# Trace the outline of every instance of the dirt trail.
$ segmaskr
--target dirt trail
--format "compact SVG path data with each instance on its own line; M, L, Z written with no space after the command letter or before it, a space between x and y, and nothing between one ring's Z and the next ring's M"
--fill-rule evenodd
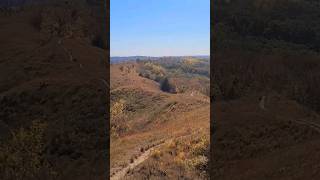
M296 123L301 124L308 126L316 131L320 133L320 124L318 124L314 122L309 121L302 118L298 119L291 120ZM260 100L259 105L260 109L264 110L268 110L265 107L265 96L262 96ZM279 116L277 116L277 118L283 119L287 119L286 118Z
M304 120L305 119L301 119L297 120L294 120L294 122L301 124L307 125L308 126L316 131L320 133L320 125L316 123Z
M112 175L110 176L110 180L119 180L125 177L125 176L129 170L133 169L140 164L146 160L150 157L152 151L156 148L164 144L166 141L164 142L159 144L147 150L143 153L136 159L131 163L125 167L121 169Z
M186 135L181 135L177 137L173 138L169 138L165 140L160 141L160 143L159 143L145 151L135 159L130 164L125 167L121 168L117 171L114 173L110 175L110 180L120 180L124 178L128 171L133 169L146 160L151 156L151 152L163 145L171 141L177 139L181 139L192 135L194 134L188 134Z

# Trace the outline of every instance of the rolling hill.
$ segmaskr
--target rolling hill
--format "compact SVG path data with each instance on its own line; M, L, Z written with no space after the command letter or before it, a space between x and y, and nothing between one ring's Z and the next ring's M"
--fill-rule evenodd
M131 62L111 64L111 152L110 156L111 160L111 179L132 179L159 178L164 179L189 178L199 178L204 179L208 178L206 171L208 165L210 104L209 97L201 88L201 83L209 83L208 77L197 74L196 70L210 67L206 63L197 66L188 64L188 67L196 71L187 72L173 72L173 69L168 68L168 64L177 67L186 63L183 61L164 60ZM193 81L194 86L181 91L177 90L179 86L185 85L189 81ZM171 91L164 91L160 88L164 83L164 79L168 80ZM200 82L198 75L207 80L206 82ZM182 81L173 81L179 79Z

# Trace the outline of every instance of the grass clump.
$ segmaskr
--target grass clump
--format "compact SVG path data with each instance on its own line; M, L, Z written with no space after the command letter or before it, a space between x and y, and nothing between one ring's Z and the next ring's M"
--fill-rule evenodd
M160 159L160 158L163 154L160 150L156 149L153 151L152 152L151 157L155 159Z
M196 172L201 176L206 176L208 171L209 155L209 140L207 136L203 135L204 136L197 137L193 137L182 140L174 140L169 142L167 146L168 152L173 152L174 159L174 163L188 171L189 170L195 171Z

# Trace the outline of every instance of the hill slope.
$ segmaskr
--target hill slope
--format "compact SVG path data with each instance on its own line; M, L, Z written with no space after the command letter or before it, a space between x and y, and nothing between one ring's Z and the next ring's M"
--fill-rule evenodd
M107 141L105 128L106 100L106 87L104 83L106 78L107 68L105 59L107 51L93 45L90 40L92 36L96 36L99 32L93 29L86 29L90 24L97 23L95 18L89 15L90 10L76 7L71 8L62 6L58 7L45 6L41 9L33 8L26 8L20 11L9 14L1 11L0 22L1 26L0 31L1 36L0 59L0 107L1 151L6 154L0 158L1 174L3 179L33 178L38 177L45 179L68 179L72 178L81 179L100 179L106 176L106 151L105 146ZM34 166L33 162L40 162ZM11 136L12 132L17 139ZM18 158L17 162L11 159ZM25 152L35 153L31 155ZM11 164L10 168L7 164Z
M213 167L212 171L214 179L292 179L293 176L297 179L315 179L319 173L319 167L316 165L319 158L317 150L319 148L320 122L319 116L313 112L291 100L284 98L276 94L269 94L264 109L259 104L259 96L255 96L250 98L240 98L242 99L226 102L217 102L213 104L214 108L214 116L216 129L212 136L214 139L215 145L212 151Z
M210 108L209 97L201 93L192 93L190 90L183 93L170 93L162 91L159 83L151 79L145 78L139 71L147 64L143 63L133 63L129 62L111 65L111 114L114 114L111 119L112 136L111 139L111 179L119 179L123 178L130 179L156 178L173 179L180 177L193 178L198 177L205 178L205 171L207 155L209 143L209 110ZM191 164L191 160L195 160L202 157L203 161L199 162L203 168L201 169L193 169L189 172L186 166L194 168L196 165ZM191 150L185 149L188 144L200 149L198 153L193 154Z

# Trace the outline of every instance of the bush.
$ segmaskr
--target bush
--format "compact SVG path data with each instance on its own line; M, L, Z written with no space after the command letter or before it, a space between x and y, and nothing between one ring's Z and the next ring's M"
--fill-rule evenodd
M175 88L174 86L170 84L168 78L164 78L160 85L160 89L163 91L171 93L176 93Z
M192 169L196 169L202 171L206 171L208 166L208 158L205 156L197 156L191 159L187 160L187 163L188 167Z
M156 149L152 151L151 157L156 158L154 159L158 159L162 156L162 152L159 150Z
M47 124L39 121L34 121L29 129L20 128L19 130L13 132L11 139L1 145L0 150L1 151L0 158L0 174L2 175L1 179L35 179L47 177L54 177L54 173L51 168L47 160L44 155L45 151L45 133Z
M121 99L119 101L115 102L112 106L110 110L111 118L111 119L115 118L123 113L123 112L125 108L125 100Z

